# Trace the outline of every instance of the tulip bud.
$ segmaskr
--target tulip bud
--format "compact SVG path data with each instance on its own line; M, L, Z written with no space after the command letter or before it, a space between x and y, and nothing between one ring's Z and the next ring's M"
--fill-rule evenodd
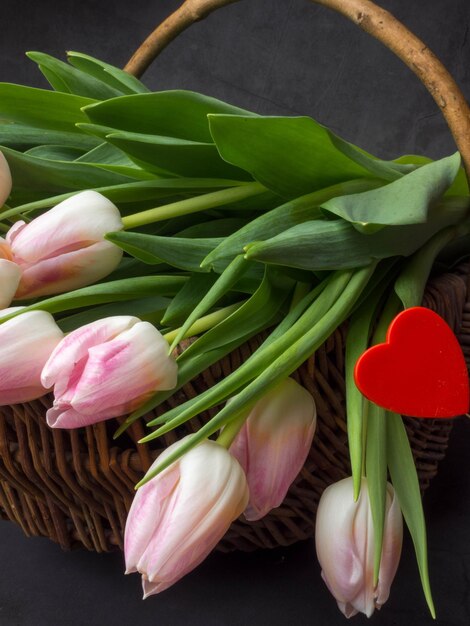
M227 450L213 441L207 440L190 450L181 458L138 490L128 515L125 532L125 551L126 573L139 572L142 576L144 598L165 590L201 563L227 531L232 521L240 515L248 502L248 490L245 476L239 464ZM152 469L183 442L179 441L169 446L153 465Z
M15 298L23 299L63 292L85 286L95 282L106 276L118 266L123 252L115 245L104 240L104 235L109 232L123 229L119 210L107 199L99 193L89 190L77 194L67 199L27 224L22 221L16 222L7 233L7 240L11 247L13 258L23 272Z
M12 187L12 179L10 169L8 163L3 155L0 151L0 207L2 207L10 194Z
M50 427L74 428L88 425L131 412L143 403L158 390L172 389L177 383L177 366L175 361L168 353L168 344L155 327L132 316L114 316L93 322L68 334L56 348L45 365L42 374L43 385L49 387L54 386L54 402L46 417Z
M314 401L310 393L293 379L287 378L266 394L257 402L231 446L230 451L238 460L246 473L250 492L249 504L244 514L247 520L253 521L262 518L273 508L280 506L285 497L290 486L302 468L310 450L316 426L316 409Z
M0 310L1 310L9 306L17 289L21 276L21 271L18 265L12 261L12 257L10 248L6 241L0 237Z
M43 367L53 350L62 338L63 334L49 313L42 311L30 311L17 316L0 325L0 406L26 402L35 399L47 393L47 389L41 384L41 372ZM15 307L0 312L2 317L19 309Z
M378 584L374 587L374 532L368 492L367 480L363 477L359 499L355 502L353 496L353 480L349 477L331 485L322 494L317 511L316 526L316 547L318 559L322 568L322 576L328 588L336 599L340 609L347 618L361 612L370 618L375 608L380 609L389 597L390 588L397 569L401 552L403 528L401 511L393 487L387 482L386 510L382 553Z

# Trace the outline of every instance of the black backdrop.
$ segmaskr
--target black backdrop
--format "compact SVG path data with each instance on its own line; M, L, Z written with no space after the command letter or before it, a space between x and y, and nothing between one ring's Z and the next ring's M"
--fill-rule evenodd
M434 102L410 72L384 48L341 17L304 0L245 0L222 10L187 31L165 51L148 72L144 81L153 89L179 88L194 89L264 114L311 115L347 139L384 158L413 151L438 158L454 150L452 140ZM12 523L0 522L0 626L100 626L106 623L175 626L311 625L332 626L346 623L321 580L312 542L304 542L293 547L248 554L212 555L203 565L171 589L142 603L138 576L123 577L123 560L121 554L98 555L81 551L65 553L47 539L26 539ZM32 63L23 56L26 50L38 50L61 56L66 49L82 51L122 66L151 28L180 3L173 0L115 0L111 2L92 0L1 0L2 27L0 37L0 80L40 86L47 85ZM448 455L425 499L429 535L431 579L440 625L465 626L470 625L470 486L468 454L470 424L464 417L455 424ZM470 0L381 0L380 4L391 11L421 37L446 64L469 99L470 95ZM423 600L410 540L406 537L403 556L389 602L371 620L379 626L432 624ZM365 623L365 617L353 618L358 625Z

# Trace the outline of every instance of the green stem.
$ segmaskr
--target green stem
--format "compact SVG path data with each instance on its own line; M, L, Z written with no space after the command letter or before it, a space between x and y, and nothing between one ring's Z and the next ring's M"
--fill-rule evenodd
M235 187L209 193L176 202L163 206L151 209L127 216L122 218L124 231L125 230L160 221L180 216L202 211L237 202L262 193L266 191L266 187L256 181Z
M232 443L240 431L250 413L244 410L239 416L237 416L224 427L216 441L217 443L221 445L227 449L229 449Z
M212 328L235 312L244 302L239 302L221 309L202 317L189 327L182 338L198 335ZM164 337L170 345L181 330L178 328L165 334Z

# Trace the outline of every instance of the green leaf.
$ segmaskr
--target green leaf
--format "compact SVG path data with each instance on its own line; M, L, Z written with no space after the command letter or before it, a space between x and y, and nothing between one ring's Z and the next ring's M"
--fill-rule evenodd
M411 257L397 279L394 286L395 291L403 304L404 308L407 308L421 305L426 284L435 260L438 255L445 246L457 236L459 230L455 227L449 227L439 232L435 235Z
M401 225L423 223L427 221L429 210L443 195L453 182L460 168L461 158L458 152L451 156L425 165L401 178L379 188L359 193L338 196L322 204L322 208L354 224L358 230L366 232L375 226L392 225Z
M207 115L211 113L221 113L255 115L221 101L190 91L177 90L125 96L85 107L84 112L93 123L131 132L158 135L209 143L213 142L208 126Z
M251 173L254 178L283 197L290 198L300 196L337 183L353 179L372 176L392 180L401 176L400 168L407 167L380 161L335 136L327 129L308 117L251 117L236 115L209 115L209 123L212 136L222 157L227 161Z
M149 89L138 79L130 74L114 66L82 53L72 51L68 51L67 54L68 61L71 65L115 89L125 94L144 93L148 93Z
M251 180L250 175L240 169L229 164L222 160L214 144L205 142L198 142L153 134L147 134L124 131L120 131L91 124L80 124L79 126L82 130L96 134L123 151L138 165L156 173L163 174L171 173L180 176L205 177L218 177L242 180Z
M163 262L177 268L194 272L201 272L208 271L201 268L200 264L203 258L221 242L221 238L194 238L164 237L131 232L120 231L113 233L108 233L105 238L119 247L129 254L148 264L157 264Z
M102 163L108 165L123 165L129 167L135 167L134 162L129 159L123 151L108 143L104 142L90 150L76 159L79 162L84 162L96 164Z
M53 88L57 91L74 94L80 96L100 100L111 98L122 95L122 91L110 86L82 71L47 54L39 52L27 52L26 55L33 61L38 64L39 68Z
M77 149L84 151L88 151L97 146L98 141L95 137L76 132L56 131L10 122L4 122L1 118L1 104L0 107L0 145L8 146L14 149L27 149L36 146L41 146L49 144L64 146Z
M170 351L174 349L185 335L187 331L193 324L198 319L210 310L233 286L238 281L248 268L249 264L241 255L232 261L206 293L201 293L199 302L191 312L176 336L170 347Z
M87 117L80 109L95 102L89 98L7 83L0 83L0 119L2 124L25 126L40 129L78 134L82 132L75 127L76 123L87 121Z
M78 148L60 145L46 145L48 144L34 147L26 151L25 154L36 157L45 159L65 161L73 161L79 158L83 154L83 150Z
M409 256L422 246L438 231L450 225L456 224L464 218L467 211L468 199L454 203L448 200L429 210L429 218L426 223L401 226L388 226L372 234L362 234L350 224L342 220L316 220L296 226L267 241L250 244L246 249L246 257L268 263L284 265L314 271L318 270L352 268L364 266L375 260L395 256Z
M11 195L12 203L18 204L67 191L73 191L120 184L134 182L133 178L116 173L107 171L89 164L75 162L44 159L22 153L0 146L11 169L12 177L15 182Z
M212 273L208 274L199 273L195 273L190 275L187 281L173 299L169 305L162 320L162 324L168 326L173 327L184 322L184 321L196 307L201 299L201 294L206 294L208 290L212 287L218 276Z
M436 615L430 587L428 567L426 529L418 478L407 434L401 417L394 413L387 413L386 425L387 429L387 461L392 482L414 545L424 594L433 619Z
M374 587L378 583L384 531L386 499L387 495L387 447L385 413L384 409L369 401L367 416L366 472L368 487L368 492L374 531Z
M154 324L160 324L163 316L168 306L172 301L168 298L157 296L147 297L147 298L131 300L123 302L113 302L92 308L58 319L57 323L63 332L67 333L87 324L104 318L109 316L122 315L130 315L139 317L142 321L148 321Z
M228 237L203 260L202 267L211 266L215 261L241 253L246 245L254 241L265 240L285 231L292 227L322 216L321 212L317 207L330 198L348 192L360 192L383 183L378 181L363 179L339 184L294 199L256 218L232 235Z
M98 284L48 298L41 301L24 307L20 310L4 316L0 318L0 323L3 323L9 319L25 312L37 310L43 310L52 313L56 313L81 307L157 296L174 296L187 280L185 276L149 276L141 278L137 277Z

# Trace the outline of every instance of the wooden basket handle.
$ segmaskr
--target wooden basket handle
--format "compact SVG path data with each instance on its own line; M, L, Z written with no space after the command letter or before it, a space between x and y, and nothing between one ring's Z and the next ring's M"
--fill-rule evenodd
M449 127L462 158L468 179L470 180L470 109L462 93L452 77L443 65L425 44L392 15L369 0L312 0L318 4L331 8L348 18L365 31L380 41L400 58L418 77L432 96L439 107ZM124 68L128 72L136 76L141 76L158 54L179 34L195 22L203 19L215 10L239 0L186 0L179 8L159 25L140 46Z

